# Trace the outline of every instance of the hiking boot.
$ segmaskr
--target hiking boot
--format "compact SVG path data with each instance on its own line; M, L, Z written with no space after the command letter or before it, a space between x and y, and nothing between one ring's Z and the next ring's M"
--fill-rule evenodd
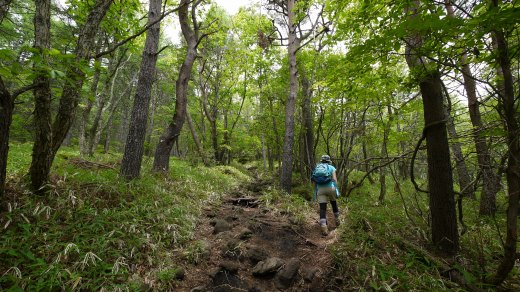
M320 226L321 234L324 236L328 235L328 230L327 225L322 225Z

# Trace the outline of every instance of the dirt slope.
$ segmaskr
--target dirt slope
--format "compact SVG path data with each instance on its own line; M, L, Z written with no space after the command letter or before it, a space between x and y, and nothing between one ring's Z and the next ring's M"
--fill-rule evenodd
M275 208L267 208L257 200L262 190L270 182L258 181L241 189L224 200L220 206L204 206L204 214L196 231L197 237L193 242L194 250L198 250L198 261L188 255L183 258L185 271L183 279L176 284L175 291L335 291L336 279L332 277L332 260L328 250L336 240L339 232L332 223L332 229L328 236L322 236L318 227L317 210L306 217L305 222L296 224L294 219Z

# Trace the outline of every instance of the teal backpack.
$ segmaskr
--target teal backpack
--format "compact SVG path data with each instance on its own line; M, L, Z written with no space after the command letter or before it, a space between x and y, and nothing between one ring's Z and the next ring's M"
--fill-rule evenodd
M332 180L332 172L328 164L324 163L320 163L318 164L317 164L311 176L311 180L315 182L316 184L321 185L327 184L331 182Z

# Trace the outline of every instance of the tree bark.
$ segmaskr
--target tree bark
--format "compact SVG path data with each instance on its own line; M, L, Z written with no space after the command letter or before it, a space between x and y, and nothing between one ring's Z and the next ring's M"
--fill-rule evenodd
M34 116L35 138L32 153L32 161L29 171L31 179L31 186L33 191L40 194L45 192L45 186L48 180L50 169L52 162L52 138L51 119L52 115L51 110L51 94L49 73L46 68L45 63L47 52L50 48L50 14L51 0L36 0L35 3L36 10L34 20L35 37L33 46L37 51L43 64L41 66L37 61L33 67L35 77L33 82L35 86L34 92L35 106Z
M513 268L518 257L516 250L517 250L518 226L517 226L520 195L520 127L518 119L518 101L515 97L513 76L511 70L511 64L507 40L503 31L499 29L495 29L492 33L496 49L496 60L501 70L502 76L500 80L503 90L498 93L500 102L499 103L500 110L504 120L505 128L507 132L507 139L508 155L506 173L508 192L507 225L507 232L504 247L504 256L498 268L496 273L492 278L490 282L497 285L502 283ZM497 9L499 5L499 0L492 0L492 9Z
M6 179L7 165L9 146L10 125L11 125L14 106L14 101L10 93L7 89L1 77L0 78L0 210L2 210L4 203L4 196Z
M128 180L138 178L140 174L142 159L144 151L144 145L150 100L151 93L151 89L155 76L160 34L160 21L157 21L161 16L162 0L150 0L149 5L148 23L157 22L147 31L146 36L145 46L142 57L141 65L134 103L131 115L128 135L126 141L125 148L120 171L121 175Z
M446 120L444 107L440 74L437 70L426 70L425 62L419 53L422 43L422 36L416 34L408 36L405 56L408 65L412 71L420 70L419 84L423 101L425 127L423 131L426 137L427 149L428 175L429 202L431 215L432 237L433 244L442 251L453 255L459 248L459 241L457 229L457 223L450 156L446 125ZM411 20L417 16L420 2L416 0L406 9L406 13Z
M173 121L169 124L165 132L162 134L156 147L153 166L153 171L167 171L169 168L169 158L171 150L181 131L186 117L187 99L188 83L191 75L191 71L196 57L198 41L198 27L195 18L195 10L200 1L191 4L192 20L194 28L190 27L189 12L189 8L191 1L187 0L182 0L178 12L181 29L184 37L187 43L187 52L183 63L179 71L179 75L176 81L176 92L175 113L173 117Z
M280 187L288 193L291 193L293 160L293 151L295 131L295 108L298 89L298 70L297 66L296 55L300 42L296 35L296 30L297 28L295 19L296 15L294 10L295 0L287 0L288 18L288 26L289 30L288 35L289 40L288 49L290 84L289 93L286 101L285 116L285 127L284 142L282 156L282 165L280 179Z

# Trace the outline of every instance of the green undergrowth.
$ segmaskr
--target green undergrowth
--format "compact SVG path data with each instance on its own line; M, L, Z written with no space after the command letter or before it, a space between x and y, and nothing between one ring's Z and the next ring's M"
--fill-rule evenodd
M483 218L478 216L478 200L463 199L463 211L466 230L463 235L463 226L459 223L461 250L455 257L444 259L436 253L430 244L428 201L426 194L416 192L409 181L401 181L397 187L391 176L386 178L387 191L384 202L378 201L380 185L374 175L375 185L365 181L362 187L354 190L348 200L349 211L341 230L339 242L332 247L337 273L342 279L338 286L348 290L419 291L465 291L464 287L447 280L447 267L458 271L467 283L485 289L489 287L481 283L484 277L495 272L503 252L500 242L500 235L505 235L505 213L506 207L504 194L499 194L498 201L499 208L496 218ZM518 269L514 269L502 287L515 290L520 289L520 277ZM363 173L352 173L354 179Z
M140 179L128 182L118 177L120 155L110 154L96 154L95 158L84 160L80 158L76 149L66 148L59 152L53 166L49 196L33 196L25 186L28 180L26 176L31 156L31 145L11 145L8 167L7 211L0 213L1 240L0 247L0 290L127 290L139 290L149 287L160 290L169 289L179 266L173 260L175 253L182 253L192 238L194 228L204 206L213 201L217 202L224 194L250 178L244 173L233 167L204 167L176 159L171 160L169 174L151 174L151 159L145 157Z

